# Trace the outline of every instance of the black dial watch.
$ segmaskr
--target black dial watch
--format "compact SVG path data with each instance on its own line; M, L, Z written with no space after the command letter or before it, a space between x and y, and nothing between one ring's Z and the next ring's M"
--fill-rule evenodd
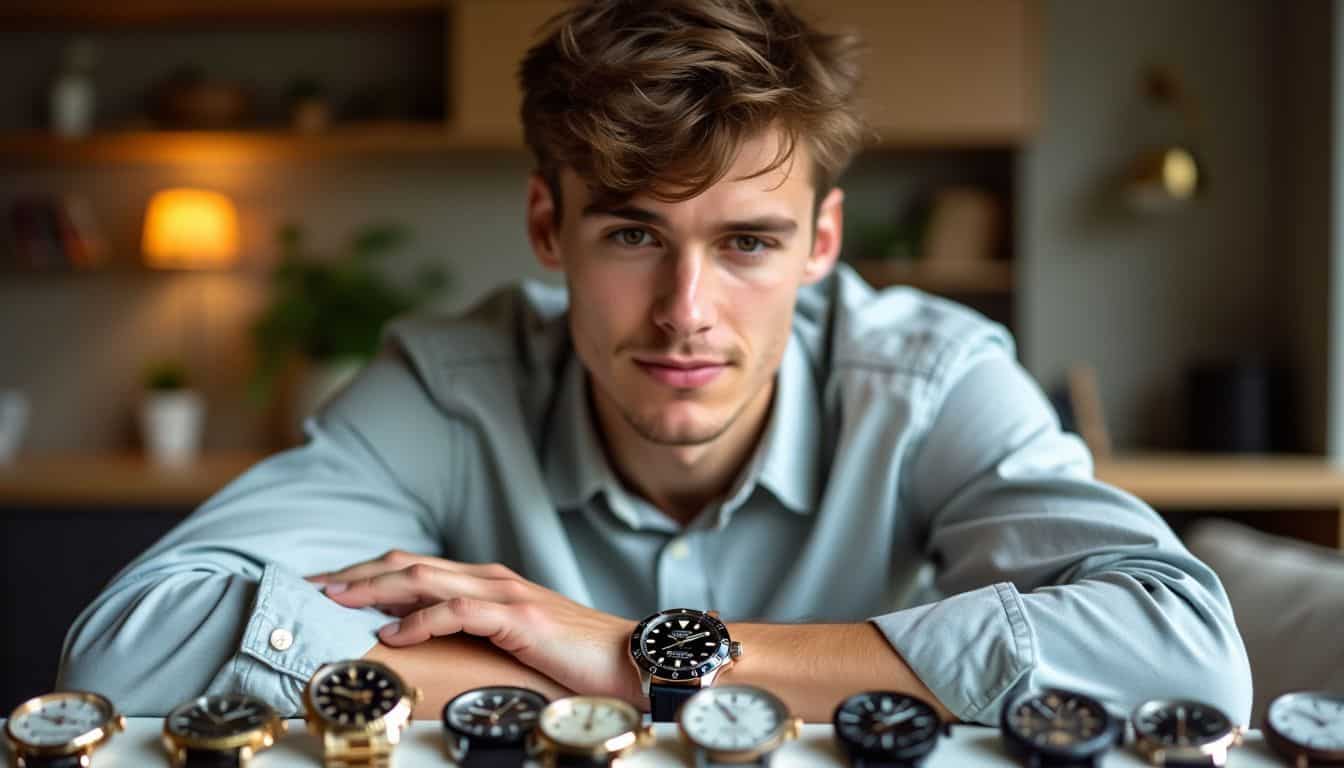
M1265 717L1264 732L1266 742L1278 753L1298 766L1325 764L1344 764L1344 692L1288 692L1271 701Z
M408 685L396 672L386 665L366 659L356 659L323 665L313 675L304 691L305 715L309 728L323 743L323 760L328 766L384 768L388 764L404 730L408 727L412 711L421 698L421 691Z
M1046 689L1018 697L1002 709L1001 734L1008 752L1030 768L1093 768L1099 765L1101 756L1123 739L1123 729L1120 721L1110 715L1100 702L1082 694L1060 689Z
M848 697L837 706L832 719L835 738L855 768L912 768L921 764L937 745L940 736L948 734L948 726L942 722L932 706L919 698L891 691L868 691Z
M286 723L273 708L260 699L240 694L202 696L184 703L172 710L164 720L163 741L175 768L245 768L256 753L270 747L286 731Z
M1135 747L1152 765L1185 768L1220 768L1226 765L1229 750L1241 743L1242 729L1232 723L1228 716L1216 708L1198 701L1180 700L1152 700L1138 706L1131 719L1135 737Z
M466 691L447 702L441 714L450 757L463 768L519 768L525 759L527 740L548 700L542 694L527 688L504 686L487 686Z
M680 705L700 689L713 685L718 675L730 667L742 653L741 644L731 640L726 626L718 617L717 612L705 612L692 609L678 608L658 612L646 618L637 625L630 637L630 653L632 661L640 674L642 690L649 698L653 722L673 722Z

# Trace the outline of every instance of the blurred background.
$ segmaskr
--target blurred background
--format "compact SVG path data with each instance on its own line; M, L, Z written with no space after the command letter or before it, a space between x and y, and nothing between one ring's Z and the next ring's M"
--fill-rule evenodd
M0 706L49 687L63 630L110 575L212 492L262 456L295 443L297 421L366 359L386 318L412 308L461 310L504 282L545 278L526 245L522 213L529 157L522 146L514 70L536 27L564 4L551 0L6 0L0 17L0 239L0 515L8 582ZM1344 373L1340 134L1343 8L1331 0L809 0L799 5L826 26L858 28L868 42L865 106L878 140L848 172L845 258L876 285L908 284L973 306L1014 331L1021 361L1051 395L1063 421L1094 449L1098 474L1154 504L1180 529L1211 514L1323 550L1340 547L1344 511Z

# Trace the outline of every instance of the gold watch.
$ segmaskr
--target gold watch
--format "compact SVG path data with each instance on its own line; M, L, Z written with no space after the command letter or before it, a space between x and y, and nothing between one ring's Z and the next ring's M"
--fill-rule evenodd
M1227 764L1229 750L1240 745L1243 737L1243 729L1233 724L1227 715L1215 707L1198 701L1184 700L1152 700L1142 704L1134 711L1131 720L1134 731L1136 750L1153 765L1209 766L1219 768Z
M618 698L602 696L572 696L552 701L543 709L537 725L531 733L529 749L544 768L604 768L637 748L652 745L655 739L652 727L642 723L642 715L634 706Z
M421 699L420 691L407 685L390 667L377 662L360 659L332 663L317 669L303 693L308 728L322 741L325 767L330 768L387 768L391 763L391 755L410 719L414 707Z
M45 694L25 701L11 713L5 727L4 735L17 768L88 768L92 763L92 753L108 741L114 733L125 730L125 720L105 697L91 692L68 691Z
M162 740L175 768L199 768L225 766L233 768L247 768L255 754L272 746L287 729L287 724L273 708L258 698L241 694L203 695L181 704L172 710L164 720Z

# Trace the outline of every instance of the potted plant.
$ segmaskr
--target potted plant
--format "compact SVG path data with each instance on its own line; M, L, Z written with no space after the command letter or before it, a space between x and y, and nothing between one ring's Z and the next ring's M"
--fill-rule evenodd
M140 428L145 449L152 462L164 466L179 466L190 464L199 454L204 424L205 406L203 396L190 388L185 365L175 360L161 360L147 365L144 375L145 391L140 410Z
M371 225L358 230L341 253L320 255L309 250L301 228L295 223L281 227L276 238L280 259L272 275L270 303L252 328L258 366L252 384L254 401L270 403L277 382L286 372L296 371L291 382L287 438L295 439L302 419L316 410L323 400L340 389L375 353L385 322L413 309L442 291L448 283L446 271L438 265L423 264L409 285L398 284L389 277L382 262L409 238L404 228L390 224Z

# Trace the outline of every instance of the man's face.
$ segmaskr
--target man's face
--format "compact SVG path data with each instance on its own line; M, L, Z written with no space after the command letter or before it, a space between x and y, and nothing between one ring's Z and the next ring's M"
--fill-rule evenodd
M771 399L773 380L789 338L797 290L802 284L819 280L830 269L839 247L840 191L828 195L814 230L810 163L800 143L791 163L762 176L746 179L773 158L776 137L767 135L746 144L726 177L694 199L669 204L643 194L611 205L598 205L580 177L568 170L561 175L563 210L559 229L545 223L549 194L536 178L529 196L529 230L543 264L564 271L570 295L569 317L576 351L589 373L599 413L616 413L642 439L667 447L709 444L733 428L743 413L764 415Z

